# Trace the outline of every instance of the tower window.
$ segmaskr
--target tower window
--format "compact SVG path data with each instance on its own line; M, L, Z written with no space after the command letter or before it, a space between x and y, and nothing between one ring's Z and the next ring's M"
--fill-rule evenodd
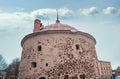
M41 51L42 49L42 47L40 46L38 46L38 51Z
M83 75L80 75L80 79L85 79L85 74L81 74Z
M76 49L79 50L80 49L79 44L76 44Z
M38 79L47 79L45 77L41 77Z
M32 62L31 64L33 68L34 66L34 69L37 65L37 63L36 62Z
M64 75L64 79L68 79L69 77L69 75Z
M46 63L46 66L48 66L48 63Z

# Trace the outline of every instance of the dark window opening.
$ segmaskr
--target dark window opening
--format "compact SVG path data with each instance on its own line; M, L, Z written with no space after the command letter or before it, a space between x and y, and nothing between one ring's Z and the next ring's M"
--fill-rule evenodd
M46 66L48 66L48 63L46 63Z
M69 77L69 75L65 75L64 78L64 79L68 79Z
M85 79L85 74L81 74L83 75L80 75L80 79Z
M47 79L45 77L41 77L38 79Z
M83 78L81 74L80 76L80 79Z
M79 50L80 49L79 44L76 44L76 49Z
M40 42L39 40L38 44L42 43Z
M37 65L37 63L36 62L32 62L31 64L33 68L34 66L34 69Z
M120 73L120 71L117 72Z
M41 51L42 49L42 47L40 46L38 46L38 51Z

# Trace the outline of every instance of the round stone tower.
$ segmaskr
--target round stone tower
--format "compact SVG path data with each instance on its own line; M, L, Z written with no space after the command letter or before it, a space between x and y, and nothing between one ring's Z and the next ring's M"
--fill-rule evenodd
M22 49L22 55L19 70L19 74L18 78L21 79L99 79L98 61L95 48L96 41L94 38L94 37L87 33L81 32L76 29L75 28L65 24L61 24L59 20L57 19L55 24L49 25L44 27L41 22L40 20L36 19L34 24L34 28L33 33L30 34L24 37L21 43Z

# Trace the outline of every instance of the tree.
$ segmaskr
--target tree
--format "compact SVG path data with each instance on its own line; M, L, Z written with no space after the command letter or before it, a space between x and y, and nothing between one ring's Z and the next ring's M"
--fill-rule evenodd
M10 79L10 76L14 76L15 78L16 79L17 79L18 75L19 66L20 60L19 58L15 58L12 62L13 63L9 64L8 68L6 69L7 73L7 77L9 77L9 79Z
M0 55L0 70L3 70L7 68L7 64L5 60L1 54Z

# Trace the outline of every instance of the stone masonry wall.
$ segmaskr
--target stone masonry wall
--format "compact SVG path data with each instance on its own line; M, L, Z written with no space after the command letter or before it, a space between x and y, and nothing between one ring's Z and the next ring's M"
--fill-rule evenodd
M19 79L40 79L40 77L44 77L47 79L80 79L80 76L84 74L86 79L95 79L93 78L99 79L98 62L98 61L95 49L95 45L94 41L85 36L76 34L45 34L41 35L38 35L28 39L24 42L23 47L22 56L19 71ZM37 67L32 67L31 63L33 62L36 62ZM38 46L41 46L41 51L38 51ZM76 46L77 44L79 48L77 50Z

